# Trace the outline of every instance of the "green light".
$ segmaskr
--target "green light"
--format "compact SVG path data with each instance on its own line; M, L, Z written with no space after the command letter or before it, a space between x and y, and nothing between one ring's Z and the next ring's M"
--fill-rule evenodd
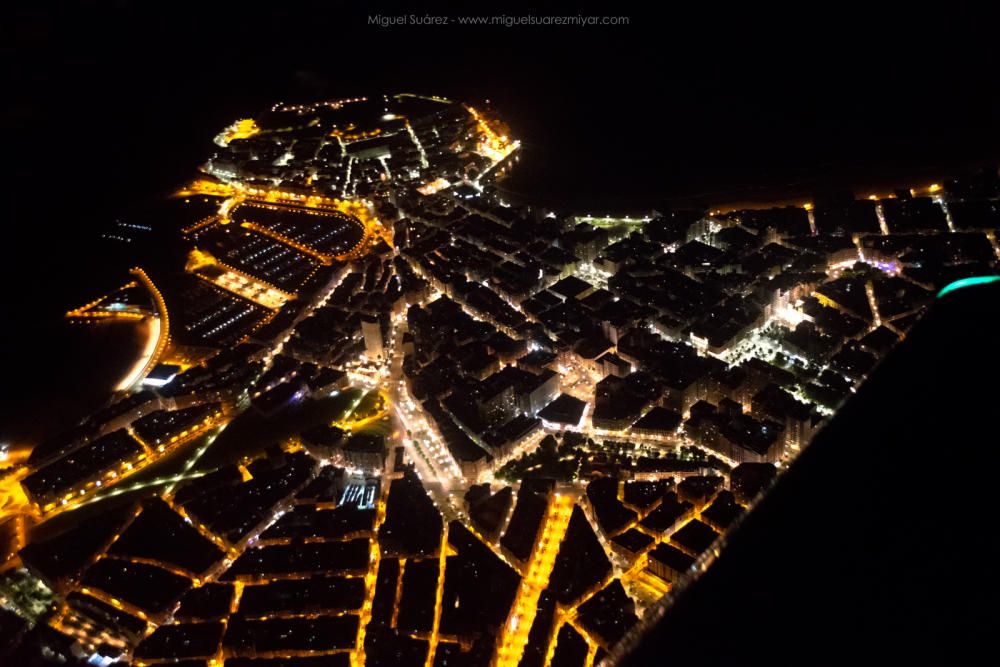
M952 282L939 291L936 297L940 298L951 292L964 288L976 285L987 284L1000 281L1000 276L994 275L989 276L983 276L969 277Z

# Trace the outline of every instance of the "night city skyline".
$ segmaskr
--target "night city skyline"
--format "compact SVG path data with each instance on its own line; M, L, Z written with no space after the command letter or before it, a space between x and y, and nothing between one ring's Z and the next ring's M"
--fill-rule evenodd
M1000 89L990 71L994 50L982 18L963 5L932 19L879 8L862 21L849 5L828 9L826 30L808 33L747 10L713 19L694 10L668 18L624 6L531 12L340 8L311 3L274 9L273 20L207 8L197 21L128 1L46 14L18 8L4 76L14 95L2 115L19 172L5 203L9 234L0 435L0 665L109 665L209 667L638 665L672 661L705 664L822 664L875 646L865 661L967 665L990 614L967 586L997 556L983 511L993 497L974 477L992 470L994 339L1000 271ZM843 600L805 593L842 576ZM861 608L854 630L833 627Z

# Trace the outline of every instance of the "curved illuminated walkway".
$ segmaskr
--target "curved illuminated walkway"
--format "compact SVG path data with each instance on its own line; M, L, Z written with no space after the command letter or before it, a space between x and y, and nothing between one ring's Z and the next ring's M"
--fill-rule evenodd
M108 296L103 296L85 305L67 312L65 316L70 319L91 322L106 320L129 320L138 323L146 323L149 328L147 342L137 362L116 387L115 391L127 391L144 378L158 362L170 341L169 317L165 303L161 293L143 269L135 267L129 271L147 290L152 298L154 307L152 311L142 306L134 305L114 304L110 307L103 307ZM123 286L121 291L137 287L137 282L133 281Z
M161 293L145 272L138 266L129 271L147 288L153 298L155 308L155 312L148 322L150 329L146 345L140 358L126 376L116 387L116 391L126 391L133 387L145 377L156 365L169 343L170 336L169 315Z

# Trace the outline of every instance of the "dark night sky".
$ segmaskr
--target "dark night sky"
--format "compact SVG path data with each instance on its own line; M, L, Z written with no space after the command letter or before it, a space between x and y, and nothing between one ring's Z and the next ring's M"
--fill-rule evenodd
M81 258L78 249L119 212L174 185L208 155L211 137L233 118L251 114L273 101L347 96L396 90L437 93L473 101L489 97L525 143L525 168L512 185L532 197L613 207L657 203L669 198L743 196L756 187L848 182L996 157L1000 143L1000 101L993 23L960 3L947 3L940 12L918 14L913 5L874 10L870 3L810 3L771 12L752 2L735 11L712 3L658 14L619 2L577 13L630 15L629 27L379 28L366 24L375 2L171 3L155 9L150 3L22 3L6 11L0 27L4 100L0 109L6 179L3 332L6 370L28 397L41 391L33 358L52 316L108 285L87 283L100 257ZM41 311L37 326L10 325L16 309ZM547 3L534 13L562 13Z

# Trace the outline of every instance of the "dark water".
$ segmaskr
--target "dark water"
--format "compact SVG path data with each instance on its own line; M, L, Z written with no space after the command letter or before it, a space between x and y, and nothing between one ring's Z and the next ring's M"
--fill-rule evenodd
M112 394L114 388L133 366L145 344L145 326L127 322L107 322L95 324L71 324L65 321L48 321L40 324L34 331L45 340L43 345L22 344L23 353L31 354L31 363L15 376L9 374L7 378L14 381L7 388L11 395L3 401L4 418L0 423L0 440L31 443L73 425L90 412L102 406Z

